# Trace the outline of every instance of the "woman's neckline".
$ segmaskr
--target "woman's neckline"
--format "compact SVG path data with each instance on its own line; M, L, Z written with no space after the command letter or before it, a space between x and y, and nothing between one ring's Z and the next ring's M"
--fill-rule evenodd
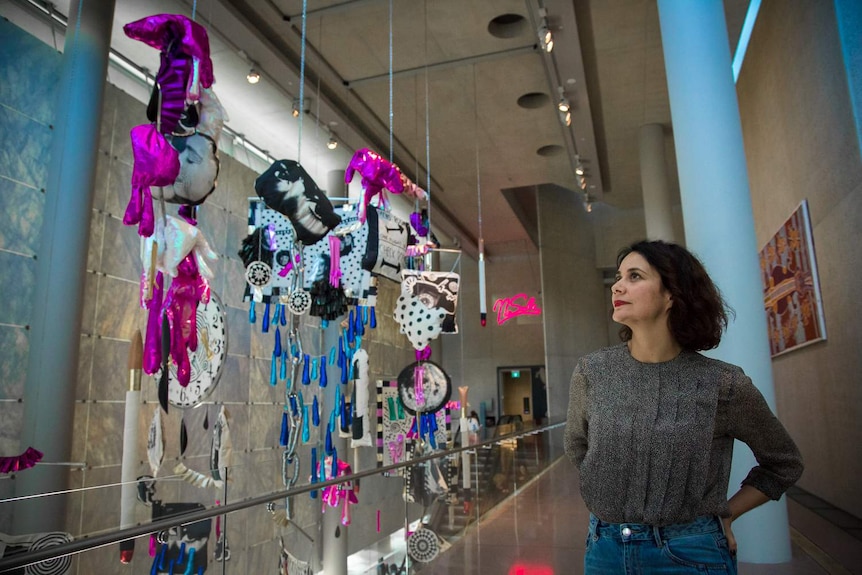
M641 365L650 366L659 366L668 364L674 362L682 357L686 353L684 349L682 349L673 357L665 360L657 361L643 361L635 357L631 352L630 345L630 341L621 343L627 356L634 362Z

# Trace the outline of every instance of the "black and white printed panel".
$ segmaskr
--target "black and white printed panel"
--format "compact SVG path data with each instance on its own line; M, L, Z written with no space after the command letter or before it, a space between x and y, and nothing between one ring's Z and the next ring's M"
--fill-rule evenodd
M362 263L367 248L368 234L368 225L360 225L355 206L344 206L334 209L342 219L342 223L314 245L302 246L302 261L305 267L303 289L309 290L316 279L329 272L330 250L329 236L336 235L340 238L339 260L342 273L341 284L347 296L352 298L361 297L368 284L369 273L363 270ZM250 234L257 228L272 225L275 230L277 247L273 259L272 282L261 289L264 302L270 302L272 297L289 296L297 273L295 233L292 225L288 218L268 207L260 200L250 198L248 224ZM279 272L293 260L295 266L284 277ZM247 285L244 294L244 301L251 301L251 287Z
M376 275L382 276L396 282L401 282L400 273L403 267L409 234L409 224L391 213L369 206L367 215L368 237L368 245L362 267Z

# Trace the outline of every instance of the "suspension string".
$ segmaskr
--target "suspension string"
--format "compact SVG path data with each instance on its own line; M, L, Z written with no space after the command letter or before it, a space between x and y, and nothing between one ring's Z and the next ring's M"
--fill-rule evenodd
M430 144L430 106L429 91L428 68L428 37L427 0L423 4L425 26L424 33L424 52L425 68L424 72L425 78L425 132L426 154L426 180L427 208L429 237L429 241L432 234L431 220L432 194L431 185Z
M393 164L394 150L394 134L393 85L394 74L393 45L393 0L389 0L389 5L389 161Z
M297 155L297 163L301 162L301 152L304 106L304 93L305 75L306 53L306 35L307 13L307 0L303 0L302 11L301 38L301 52L300 75L299 100L298 104L299 116L298 134Z
M196 20L197 2L197 0L193 0L193 3L191 15L191 20L194 21Z

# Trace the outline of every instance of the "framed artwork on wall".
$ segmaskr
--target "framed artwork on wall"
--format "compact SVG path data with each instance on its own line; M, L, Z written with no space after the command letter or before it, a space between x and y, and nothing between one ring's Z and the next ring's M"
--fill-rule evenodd
M771 357L775 357L827 338L808 204L805 199L761 250L759 255L764 297L764 304L768 326Z

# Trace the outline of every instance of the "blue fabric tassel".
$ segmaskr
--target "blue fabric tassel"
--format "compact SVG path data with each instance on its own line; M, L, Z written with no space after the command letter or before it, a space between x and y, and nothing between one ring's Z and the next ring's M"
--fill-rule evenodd
M262 320L262 332L267 334L269 330L270 318L270 303L266 303L265 306L264 316Z
M280 330L277 326L275 329L275 336L274 353L279 356L282 354L282 344Z
M326 366L326 356L321 356L320 361L320 371L319 386L324 389L328 384L328 378Z
M293 416L297 416L299 412L298 411L297 401L296 396L295 394L291 394L289 397L289 403L291 412Z
M280 318L280 322L282 326L286 326L287 324L287 317L286 310L287 306L282 304L281 309Z
M350 420L348 410L347 411L345 396L342 395L339 408L341 423L341 429L346 431L350 425Z
M309 420L308 406L302 406L303 416L303 420L302 439L303 443L308 443L310 438Z
M316 358L312 358L311 363L311 368L310 379L313 380L317 380L318 378L318 358L314 357Z
M287 412L283 412L282 417L281 431L280 438L280 445L285 447L288 443L289 438L289 434L288 417Z
M281 358L281 362L279 378L282 380L287 380L287 368L288 360L287 351L283 350Z
M356 336L360 336L364 335L364 326L362 321L361 312L357 310L354 327L354 333Z
M319 427L320 423L319 407L317 395L315 395L313 399L312 408L312 422L315 427Z
M275 386L277 383L277 356L273 351L271 363L270 384L271 386Z
M330 478L334 478L338 476L338 464L337 451L333 448L331 463L331 471Z
M249 312L249 323L254 324L256 321L256 314L255 305L256 303L253 299L250 303Z
M303 363L302 385L310 385L311 380L309 370L310 357L309 354L304 354Z
M370 309L370 320L369 324L372 329L376 328L377 326L376 316L375 309L376 308L372 307Z
M354 310L350 309L348 317L347 332L347 341L352 342L354 338L354 325L355 319L354 314Z
M325 438L325 451L326 455L330 455L333 451L332 440L332 432L328 427Z

